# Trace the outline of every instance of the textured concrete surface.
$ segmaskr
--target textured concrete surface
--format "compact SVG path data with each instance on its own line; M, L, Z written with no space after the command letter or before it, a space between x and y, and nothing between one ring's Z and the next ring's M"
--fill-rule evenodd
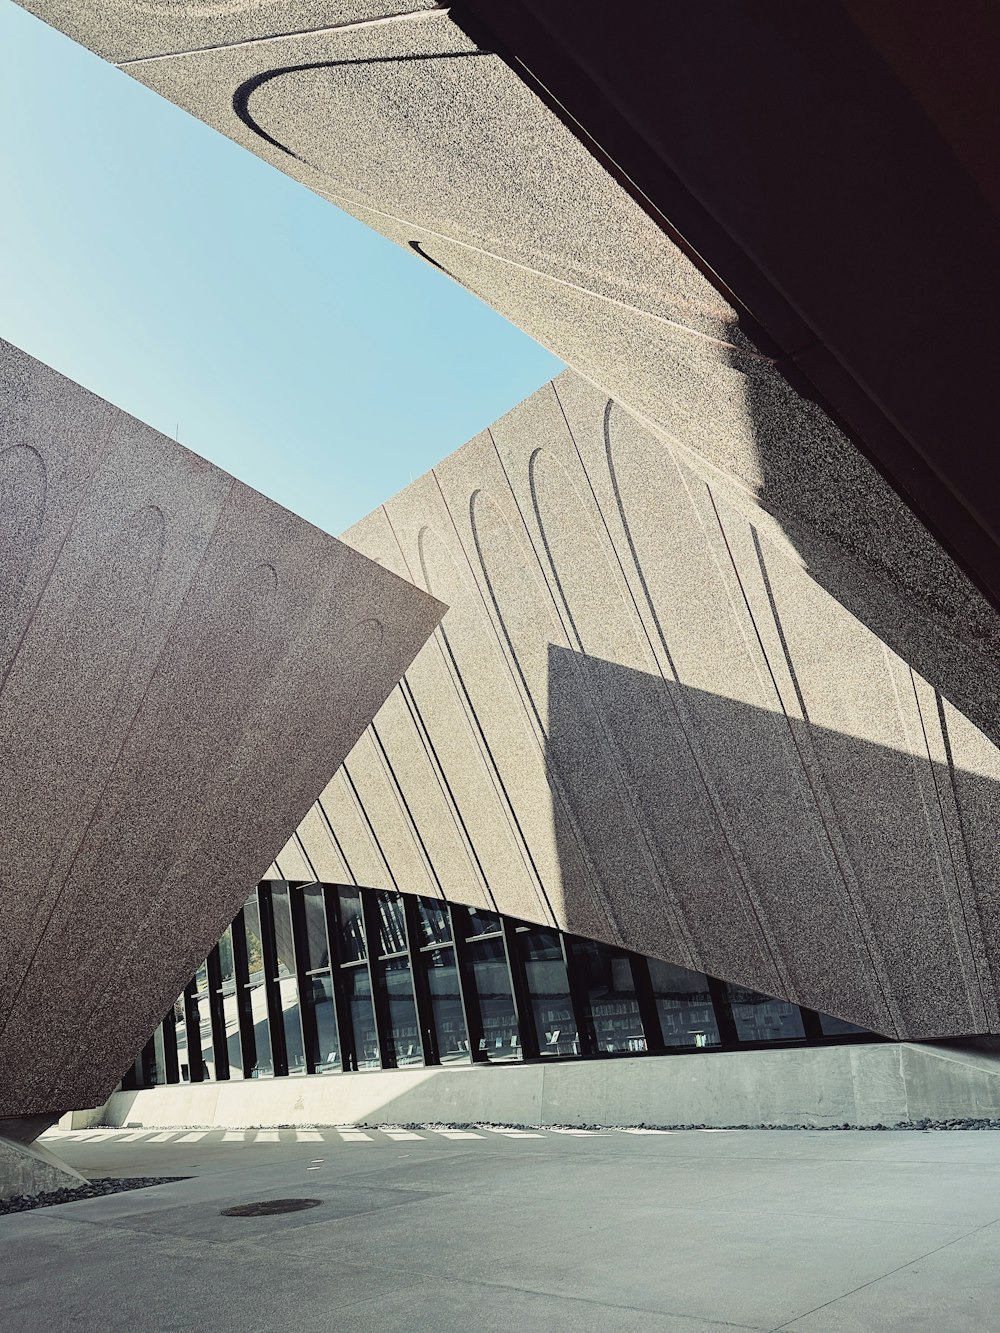
M86 1182L86 1178L59 1158L48 1146L40 1143L28 1144L0 1135L0 1199L76 1187Z
M688 456L568 371L351 530L345 540L449 604L441 627L277 861L281 877L330 879L449 896L660 956L835 1014L886 1035L917 1038L997 1031L1000 751L922 673L815 582L791 543L690 467Z
M478 48L441 10L360 26L223 45L192 29L186 53L125 66L137 79L453 276L565 358L582 376L563 378L558 404L539 396L389 507L398 535L366 529L356 540L419 583L455 586L448 631L404 691L323 796L333 841L318 811L282 861L336 877L501 904L506 911L700 966L892 1034L926 1036L997 1029L996 741L1000 740L1000 620L833 423L795 393L740 326L738 314L499 57ZM65 26L65 8L38 0L34 11Z
M28 10L109 60L124 61L289 35L337 26L369 22L391 15L431 8L436 0L207 0L78 0L17 0Z
M441 11L418 11L382 23L318 30L328 18L300 22L305 32L267 41L270 6L156 6L153 14L169 13L173 38L188 52L125 66L139 80L385 234L448 272L665 435L702 475L731 490L734 505L760 514L792 542L814 578L995 740L1000 739L1000 624L997 616L873 469L817 406L800 398L741 328L736 311L499 57L481 50ZM131 34L115 56L122 61L147 50L139 36L149 21L149 5L126 0L111 7L32 0L32 10L107 55L110 45L97 29ZM382 0L386 16L410 7ZM230 45L236 27L247 41Z
M719 1328L837 1333L994 1333L999 1292L995 1256L1000 1227L1000 1139L994 1134L719 1133L510 1135L482 1129L475 1139L423 1132L407 1137L274 1130L275 1141L224 1141L224 1135L119 1135L58 1142L59 1150L88 1174L191 1176L172 1184L0 1219L3 1324L27 1333L70 1326L85 1331L217 1329L224 1333L291 1327L302 1333L407 1333L411 1330L586 1333L717 1333ZM292 1196L321 1200L309 1211L270 1218L222 1218L220 1211L235 1204Z
M113 1094L105 1106L80 1114L74 1125L243 1128L261 1126L443 1122L461 1124L485 1121L524 1125L613 1126L697 1124L711 1126L751 1125L870 1126L964 1119L1000 1120L1000 1057L947 1045L873 1044L522 1065L369 1071L346 1075L177 1085Z
M5 835L0 908L0 1116L28 1115L103 1100L391 689L442 614L437 602L179 446L4 343L0 361L0 822Z

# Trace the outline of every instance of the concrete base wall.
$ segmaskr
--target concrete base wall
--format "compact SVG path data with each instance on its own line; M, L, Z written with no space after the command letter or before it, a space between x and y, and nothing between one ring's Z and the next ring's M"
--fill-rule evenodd
M951 1047L908 1044L874 1044L691 1056L527 1065L424 1069L178 1086L115 1094L100 1112L86 1112L87 1123L157 1127L194 1126L252 1127L368 1123L448 1122L626 1126L648 1124L864 1126L967 1117L1000 1119L1000 1056Z
M29 1146L12 1139L0 1137L0 1199L4 1199L74 1187L87 1183L86 1178L62 1161L47 1149L37 1143Z

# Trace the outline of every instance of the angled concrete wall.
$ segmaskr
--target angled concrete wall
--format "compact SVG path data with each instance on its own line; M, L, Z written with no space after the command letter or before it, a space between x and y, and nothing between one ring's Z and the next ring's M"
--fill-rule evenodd
M684 1125L719 1126L745 1125L868 1126L963 1118L1000 1119L1000 1059L951 1047L912 1044L871 1044L674 1057L405 1070L215 1084L191 1084L113 1094L106 1106L72 1119L74 1127L139 1125L148 1129L430 1123L584 1126Z
M441 617L438 603L231 477L7 344L0 344L0 828L0 1117L30 1115L93 1102L107 1095Z
M738 312L498 55L478 47L442 9L427 10L418 0L353 0L226 5L223 10L144 1L23 0L24 6L121 65L128 73L464 284L657 430L731 503L791 540L813 578L995 740L1000 740L1000 622L988 604L937 546L884 481L816 405L799 397L741 324ZM800 351L811 337L798 325L784 331ZM893 362L897 348L885 341L875 354L880 365Z
M691 470L686 456L568 371L351 530L345 540L449 604L444 621L278 859L278 874L444 895L669 959L838 1016L887 1036L928 1037L997 1030L1000 751L939 691L812 579L795 549Z

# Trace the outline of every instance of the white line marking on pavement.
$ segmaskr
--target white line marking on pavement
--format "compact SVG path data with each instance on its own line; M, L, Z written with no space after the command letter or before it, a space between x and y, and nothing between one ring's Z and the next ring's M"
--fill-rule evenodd
M174 1130L153 1135L150 1142L168 1142L173 1140L175 1136Z
M245 1142L245 1134L241 1131L227 1131L223 1136L223 1142Z
M208 1131L193 1131L180 1136L177 1142L195 1142L203 1139Z
M312 1130L304 1130L300 1129L295 1131L296 1135L296 1141L301 1142L323 1142L323 1137L319 1132Z
M278 1131L257 1130L255 1135L254 1142L279 1142L280 1140Z
M336 1130L342 1140L350 1142L363 1141L371 1141L370 1135L360 1131Z
M389 1130L384 1130L383 1132L389 1139L398 1141L413 1140L422 1140L422 1135L418 1134L414 1132L401 1130L397 1131Z
M482 1135L471 1131L442 1129L430 1131L448 1139L482 1139Z

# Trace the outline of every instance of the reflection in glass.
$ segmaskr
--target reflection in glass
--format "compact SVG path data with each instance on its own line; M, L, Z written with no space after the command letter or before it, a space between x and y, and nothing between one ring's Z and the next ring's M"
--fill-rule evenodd
M468 946L475 987L479 998L483 1029L483 1037L480 1044L490 1061L521 1059L519 1036L502 938L497 937L473 942Z
M839 1018L822 1013L818 1013L821 1029L825 1036L848 1035L869 1035L866 1030Z
M275 949L279 966L279 976L294 973L296 964L294 946L289 891L288 885L274 884L272 888L272 910L274 926Z
M499 932L501 928L501 919L498 914L484 909L474 908L468 908L468 937L472 937L493 932Z
M344 989L351 1018L358 1069L379 1068L381 1064L368 969L363 965L357 965L343 970Z
M176 1027L176 1041L180 1081L185 1082L190 1081L191 1075L188 1050L187 1027L185 1017L184 997L183 993L174 1003L174 1015Z
M323 887L319 885L309 885L302 892L306 930L305 946L307 957L307 968L312 971L330 966Z
M418 901L418 915L421 927L420 945L449 943L451 939L450 923L446 906L439 901L420 897Z
M431 950L422 956L428 981L438 1054L442 1063L468 1060L470 1056L468 1035L466 1031L453 947Z
M247 960L249 979L252 984L263 979L264 962L259 900L255 891L248 900L244 908L244 917L247 947Z
M406 941L403 904L399 896L385 892L379 892L375 895L378 912L379 926L379 950L380 956L402 952L406 950Z
M598 1050L606 1052L641 1052L647 1049L629 957L623 952L593 941L573 940L571 944L587 1013L591 1020Z
M554 1057L579 1054L580 1046L559 934L555 931L534 927L517 933L516 938L524 961L539 1051L542 1056Z
M423 1063L422 1053L409 962L407 958L395 958L380 964L380 974L387 994L389 1014L389 1024L388 1045L398 1067Z
M762 1042L774 1042L804 1039L804 1030L800 1013L797 1006L727 982L726 992L739 1039L743 1041Z
M310 1030L311 1048L308 1054L316 1072L336 1072L343 1069L335 1015L331 974L327 971L309 975L302 981L303 1006L311 1012L314 1020Z
M647 959L664 1042L666 1046L703 1048L720 1045L720 1036L707 980L704 975L660 960Z
M357 890L341 888L339 892L340 910L340 924L342 958L345 963L366 958L365 940L360 895Z
M294 974L281 979L278 986L282 1015L288 1070L289 1074L306 1072L305 1051L300 1010L298 985Z

